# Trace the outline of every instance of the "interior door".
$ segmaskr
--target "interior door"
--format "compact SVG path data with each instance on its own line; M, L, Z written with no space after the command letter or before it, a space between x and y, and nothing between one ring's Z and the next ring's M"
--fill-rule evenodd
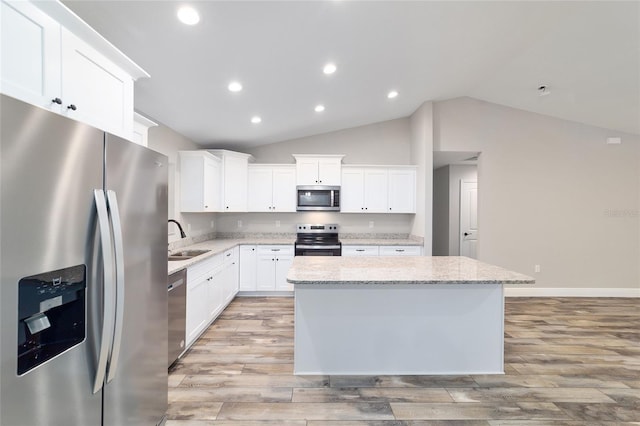
M109 375L114 378L104 386L104 426L137 425L156 425L162 418L167 408L167 362L168 356L167 267L167 158L163 155L112 135L106 135L106 159L105 188L116 193L123 238L124 262L124 304L117 308L117 312L123 312L123 327L119 354L114 352L110 358Z
M478 232L477 213L477 181L467 181L461 180L460 189L460 255L472 258L477 258L477 236Z

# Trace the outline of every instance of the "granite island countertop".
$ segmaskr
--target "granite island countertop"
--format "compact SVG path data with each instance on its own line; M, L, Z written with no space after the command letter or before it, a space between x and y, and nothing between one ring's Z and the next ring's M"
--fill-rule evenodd
M535 280L531 277L496 266L465 257L451 256L437 256L433 257L419 256L367 257L295 257L287 276L287 282L295 284L443 284L449 283L462 284L534 284Z

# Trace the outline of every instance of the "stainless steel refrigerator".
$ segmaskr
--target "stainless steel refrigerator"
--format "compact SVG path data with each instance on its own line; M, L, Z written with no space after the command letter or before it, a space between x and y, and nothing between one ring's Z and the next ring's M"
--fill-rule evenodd
M2 95L0 114L0 426L155 425L164 422L167 401L167 158L163 155L102 131Z

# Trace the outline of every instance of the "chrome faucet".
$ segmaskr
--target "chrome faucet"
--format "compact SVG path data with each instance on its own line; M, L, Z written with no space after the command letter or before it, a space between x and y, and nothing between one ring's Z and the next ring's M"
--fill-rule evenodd
M169 219L168 221L169 223L173 222L174 223L178 226L181 236L181 238L185 238L187 237L182 227L179 222L173 219Z

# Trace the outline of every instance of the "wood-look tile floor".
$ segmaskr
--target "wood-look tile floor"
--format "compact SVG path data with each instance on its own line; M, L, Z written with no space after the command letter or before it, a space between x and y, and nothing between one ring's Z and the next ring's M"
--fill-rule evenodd
M607 425L640 424L640 299L587 298L506 298L505 327L505 375L439 376L293 376L293 298L236 298L182 359L170 370L168 426L238 425L325 426L517 425Z

